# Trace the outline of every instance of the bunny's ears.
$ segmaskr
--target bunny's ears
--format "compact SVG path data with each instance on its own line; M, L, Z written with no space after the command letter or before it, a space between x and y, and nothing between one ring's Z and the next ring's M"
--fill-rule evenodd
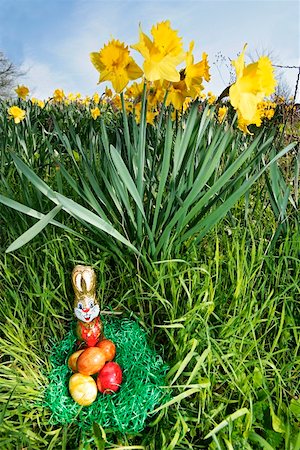
M73 287L75 294L84 295L86 294L93 295L95 291L96 283L96 276L94 270L89 266L78 265L73 268L72 274L72 281Z

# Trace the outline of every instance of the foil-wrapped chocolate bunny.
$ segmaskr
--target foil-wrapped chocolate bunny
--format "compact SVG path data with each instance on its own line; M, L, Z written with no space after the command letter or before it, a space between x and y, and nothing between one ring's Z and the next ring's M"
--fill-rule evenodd
M74 306L74 312L78 321L76 329L79 340L86 343L88 347L94 347L103 337L103 325L99 317L100 309L96 297L96 275L91 266L76 265L72 272L72 282L75 295Z

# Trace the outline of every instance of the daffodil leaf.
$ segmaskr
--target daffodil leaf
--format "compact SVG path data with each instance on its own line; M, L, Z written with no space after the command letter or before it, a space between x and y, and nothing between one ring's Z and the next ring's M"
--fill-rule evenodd
M15 240L11 245L7 248L6 253L13 252L27 243L31 240L46 227L57 214L61 209L63 207L60 205L55 206L50 212L41 219L29 229Z

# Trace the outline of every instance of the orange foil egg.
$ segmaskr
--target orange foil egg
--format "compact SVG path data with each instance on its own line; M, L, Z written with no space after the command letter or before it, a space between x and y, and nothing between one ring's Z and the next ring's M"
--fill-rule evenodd
M101 349L105 355L106 361L112 361L114 358L116 354L116 349L115 345L111 340L107 339L103 339L103 340L97 343L96 346L97 347Z
M80 355L77 361L77 369L81 374L86 375L91 375L95 374L101 370L105 366L106 358L104 352L100 348L96 347L89 347L83 351Z

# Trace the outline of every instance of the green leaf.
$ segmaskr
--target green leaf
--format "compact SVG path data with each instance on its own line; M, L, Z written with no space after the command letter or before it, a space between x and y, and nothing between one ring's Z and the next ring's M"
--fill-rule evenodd
M263 438L255 432L253 431L249 431L249 440L255 443L258 443L263 450L275 450L273 446L272 446Z
M60 194L56 193L56 198L61 204L64 210L70 213L74 216L95 227L105 232L118 240L127 246L131 249L136 253L139 254L139 252L134 245L133 245L125 238L111 225L94 213L90 211L86 208L70 199Z
M182 373L191 360L194 356L195 354L195 350L199 342L194 338L192 340L192 348L180 364L180 365L174 377L170 383L170 385L173 385L178 378Z
M208 214L205 218L197 223L194 227L190 229L185 233L181 239L182 242L194 234L199 233L197 237L196 242L198 242L206 235L209 230L221 220L234 205L248 190L253 184L265 171L271 164L292 149L295 145L291 144L282 150L265 166L257 173L243 183L240 188L235 191L227 200L212 212ZM202 203L203 199L206 195L199 201Z
M45 214L39 212L27 206L8 198L0 194L0 203L1 203L15 210L37 219L41 219L46 216L45 215ZM73 230L66 226L54 220L50 220L50 224L57 226L66 230L67 231L73 232Z
M276 415L272 406L270 406L270 410L272 422L272 425L273 429L275 432L284 434L286 430L285 431L285 426L282 420Z
M290 403L290 407L289 408L290 410L294 415L299 422L300 420L300 400L299 398L297 399L292 399Z
M85 222L107 233L126 245L136 253L139 254L139 251L110 224L86 208L62 195L54 191L44 182L27 166L22 161L22 160L15 155L12 155L16 165L33 184L47 197L55 203L63 205L63 209L70 213L75 217L79 218Z
M95 442L97 446L97 450L103 450L105 449L106 441L106 435L104 429L94 422L92 426Z
M113 145L111 145L110 148L111 157L115 167L122 181L130 193L135 202L142 214L145 219L145 214L141 198L136 186L124 162L122 158Z
M159 183L156 199L154 216L152 224L152 233L155 234L157 223L158 216L160 211L163 196L165 193L165 187L169 172L170 172L170 164L172 144L173 130L171 119L169 116L167 124L165 140L164 151Z
M29 229L15 240L11 245L7 248L6 253L13 252L27 243L31 240L46 227L49 223L57 214L61 209L63 207L60 205L55 206L52 210Z
M260 369L256 367L255 366L253 373L253 378L252 376L254 388L257 388L262 386L263 380L263 374L262 374Z
M41 192L48 198L57 204L58 203L53 190L42 180L16 155L12 153L11 155L17 168L18 168L20 172L24 174L27 179Z
M172 176L174 181L179 171L191 138L192 133L194 130L198 112L198 106L194 105L188 116L183 133L179 130L176 138L174 150L173 172Z

